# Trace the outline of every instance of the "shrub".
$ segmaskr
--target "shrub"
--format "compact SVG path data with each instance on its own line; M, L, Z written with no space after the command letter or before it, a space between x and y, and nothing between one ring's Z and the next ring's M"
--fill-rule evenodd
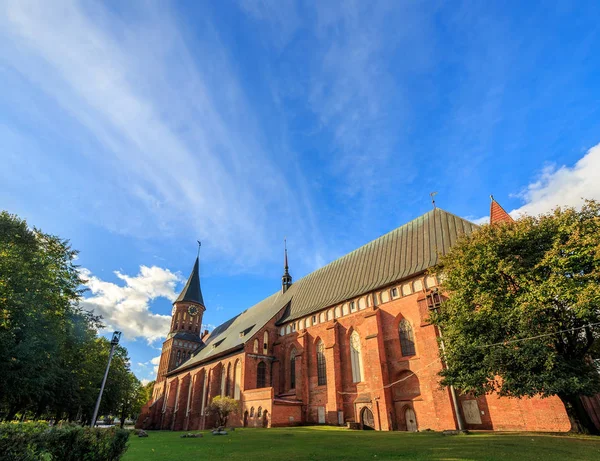
M65 425L61 427L51 427L43 423L1 423L0 428L0 459L10 461L118 461L126 451L129 432L117 428L103 429L95 429L73 425Z
M210 412L216 415L216 427L225 427L230 414L236 413L239 407L239 401L229 397L225 396L216 396L212 401L209 408Z

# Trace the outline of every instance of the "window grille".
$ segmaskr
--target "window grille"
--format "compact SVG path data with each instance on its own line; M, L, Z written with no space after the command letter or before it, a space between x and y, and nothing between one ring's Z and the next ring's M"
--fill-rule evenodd
M317 348L317 367L318 381L318 385L326 385L327 380L326 377L326 361L325 356L324 345L322 341L319 341Z
M296 374L295 365L296 355L296 351L295 349L291 351L290 362L290 389L295 389Z
M401 350L402 356L410 356L415 355L415 348L413 330L409 322L404 318L399 325L399 331L401 346Z
M261 388L266 387L266 367L265 363L261 361L258 365L257 368L257 388Z

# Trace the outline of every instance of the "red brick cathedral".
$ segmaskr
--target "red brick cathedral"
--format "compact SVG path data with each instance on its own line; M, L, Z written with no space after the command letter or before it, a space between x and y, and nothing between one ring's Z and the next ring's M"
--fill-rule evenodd
M295 282L289 273L286 249L281 289L209 332L200 330L206 308L201 292L198 259L182 292L174 303L171 327L164 345L153 395L138 420L138 427L154 429L193 430L213 427L214 421L208 411L208 405L216 395L229 396L241 402L238 414L229 420L232 426L267 427L306 424L353 425L364 429L412 431L428 429L439 430L460 428L479 429L543 431L568 431L571 425L559 398L507 399L492 395L479 398L440 388L438 373L442 367L437 341L439 332L428 320L430 310L439 307L438 279L425 271L437 263L439 254L445 254L461 234L469 234L477 228L475 224L437 208L365 245ZM512 218L492 200L491 223L502 222Z

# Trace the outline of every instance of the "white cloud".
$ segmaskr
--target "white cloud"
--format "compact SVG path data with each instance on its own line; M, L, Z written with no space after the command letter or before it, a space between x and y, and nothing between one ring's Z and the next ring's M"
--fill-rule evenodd
M156 357L155 357L150 360L150 363L154 366L153 371L153 376L156 376L158 372L159 365L161 356L160 355Z
M560 167L550 166L544 168L538 180L528 185L520 195L525 201L524 205L510 213L515 218L522 214L535 215L550 211L558 206L571 206L578 207L582 205L584 199L593 199L600 200L600 144L598 144L586 152L586 153L574 166L570 167L564 165Z
M175 288L177 283L181 280L179 276L167 270L156 266L150 267L140 265L140 272L134 277L115 271L116 276L125 283L121 285L101 280L86 269L81 270L83 277L88 280L86 284L92 294L81 301L82 307L102 316L107 330L118 329L129 339L142 338L146 339L149 343L164 337L169 330L171 317L167 315L159 315L150 311L149 303L157 298L163 297L172 302L178 297Z
M141 384L144 386L148 384L151 380L151 379L144 378L140 380Z
M523 215L537 215L549 212L560 206L580 207L586 199L600 200L600 143L591 148L571 167L564 165L558 167L554 165L548 165L542 171L538 179L531 183L515 196L521 198L525 203L520 207L512 210L509 214L516 219ZM480 218L468 217L466 219L478 224L489 224L489 215Z
M489 223L489 216L479 217L470 216L466 216L465 219L469 221L478 225L490 224Z

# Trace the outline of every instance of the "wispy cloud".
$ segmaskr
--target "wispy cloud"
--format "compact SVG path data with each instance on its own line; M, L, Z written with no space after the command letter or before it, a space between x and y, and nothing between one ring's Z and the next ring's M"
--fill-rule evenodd
M230 263L251 266L262 259L273 232L268 220L273 214L304 227L298 213L291 214L282 204L292 196L288 181L265 147L265 135L257 120L258 114L247 98L243 85L217 32L207 20L201 25L202 35L199 39L180 18L175 18L163 4L149 2L118 15L98 3L67 1L5 1L0 8L0 38L9 45L0 47L0 62L37 87L51 103L61 107L74 125L68 128L74 132L71 143L81 141L80 128L94 138L79 145L92 173L83 173L92 183L77 192L76 200L86 204L89 214L113 230L143 237L170 234L210 238L212 249L228 255Z
M408 116L411 111L411 102L406 88L398 84L399 79L411 77L429 67L429 41L427 37L428 23L418 9L386 1L380 2L347 2L343 8L333 8L331 3L320 2L316 8L317 22L315 32L319 46L314 56L309 94L310 107L320 122L323 129L330 134L332 143L327 153L333 173L344 179L344 194L364 200L361 205L372 209L373 189L386 190L392 185L388 175L383 173L386 169L402 164L402 178L395 176L395 181L410 181L414 176L411 154L398 148L408 129ZM403 68L393 69L389 57L402 53L405 58Z

